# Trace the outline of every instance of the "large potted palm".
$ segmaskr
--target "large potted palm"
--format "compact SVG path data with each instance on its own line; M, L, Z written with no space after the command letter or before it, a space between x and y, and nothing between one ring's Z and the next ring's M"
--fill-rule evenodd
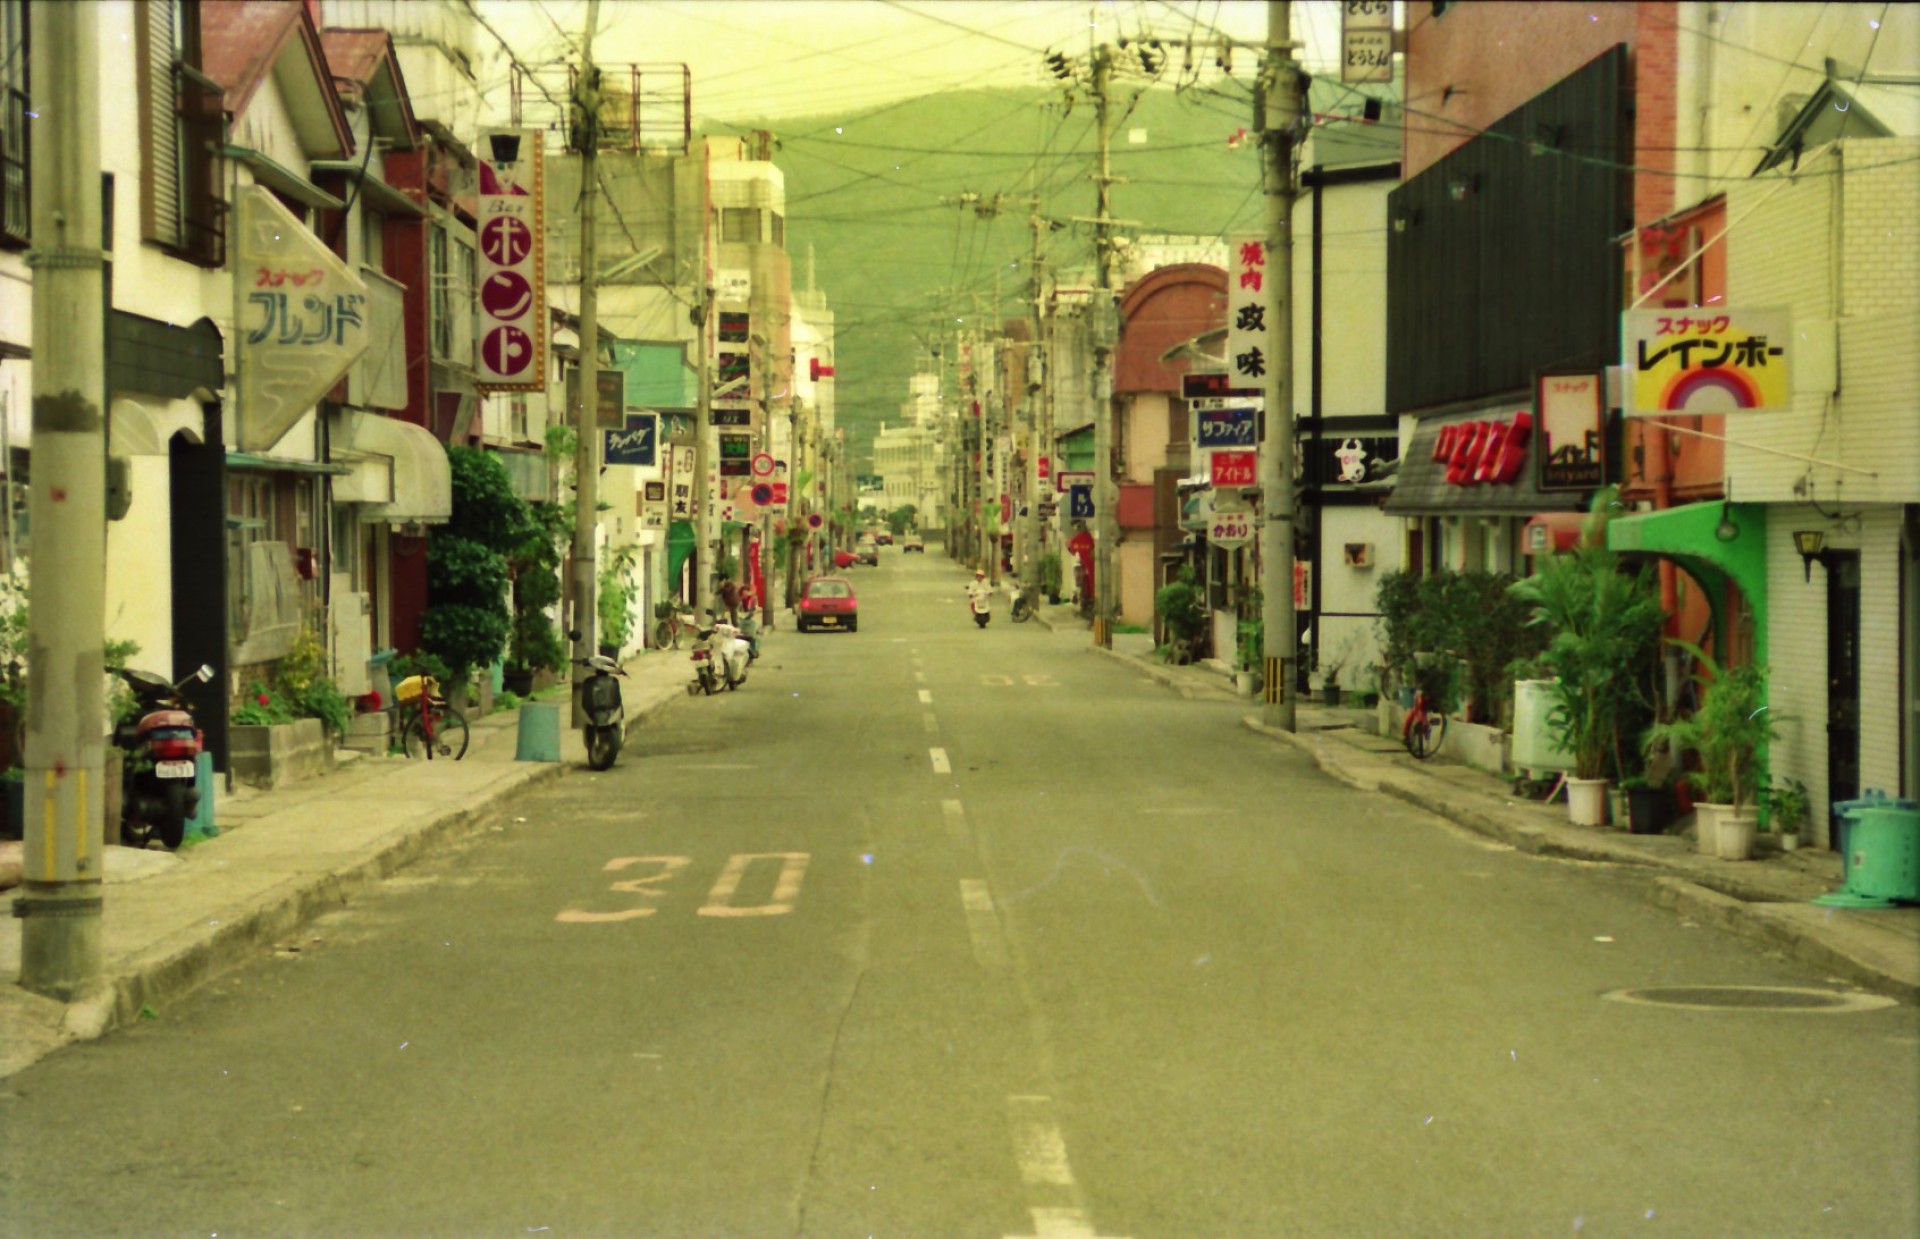
M1744 860L1752 857L1757 829L1757 804L1761 778L1761 751L1776 732L1778 719L1765 705L1767 669L1757 663L1724 669L1696 645L1676 640L1699 664L1700 703L1692 714L1652 726L1646 736L1648 748L1666 747L1676 758L1691 751L1697 758L1702 795L1696 818L1696 851L1729 860Z
M1639 670L1657 651L1664 616L1647 572L1622 572L1615 555L1594 539L1568 552L1543 557L1536 574L1512 584L1511 591L1533 608L1529 624L1543 626L1551 633L1539 662L1552 677L1548 724L1573 759L1574 769L1569 781L1569 817L1576 825L1605 825L1609 768L1624 769L1620 754L1621 731L1642 693Z

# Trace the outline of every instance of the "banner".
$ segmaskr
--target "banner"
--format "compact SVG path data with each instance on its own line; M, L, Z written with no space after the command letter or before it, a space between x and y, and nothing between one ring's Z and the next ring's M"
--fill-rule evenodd
M476 149L479 191L476 209L478 229L475 379L479 391L545 391L548 315L545 301L543 132L535 128L484 132Z
M369 345L366 317L367 286L267 189L248 185L239 191L236 281L241 285L237 447L245 453L272 449L313 405L338 382Z
M1266 320L1267 296L1264 286L1269 274L1267 267L1267 249L1263 238L1242 237L1232 240L1233 263L1229 273L1227 317L1228 335L1226 356L1229 380L1234 386L1262 390L1272 357L1272 331Z
M1791 400L1788 345L1792 336L1792 319L1789 311L1700 307L1627 312L1623 317L1623 357L1627 376L1626 415L1698 414L1788 408Z

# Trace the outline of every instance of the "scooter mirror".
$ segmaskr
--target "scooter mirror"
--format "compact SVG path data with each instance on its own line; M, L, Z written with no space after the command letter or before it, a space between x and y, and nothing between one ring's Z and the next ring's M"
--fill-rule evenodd
M202 664L194 674L194 678L200 682L204 683L213 679L215 673L213 668L207 664Z
M568 641L577 642L581 640L582 634L580 630L575 629L568 632Z

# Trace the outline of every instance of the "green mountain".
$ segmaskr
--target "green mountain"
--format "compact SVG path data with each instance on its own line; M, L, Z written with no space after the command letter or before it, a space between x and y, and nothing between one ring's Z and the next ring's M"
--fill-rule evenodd
M1091 101L1058 92L991 90L931 95L857 116L769 121L787 193L786 241L797 287L805 287L811 250L815 279L837 316L836 382L839 418L864 451L881 421L898 423L909 376L920 369L930 342L951 339L958 318L1024 316L1030 291L1029 199L1040 197L1046 259L1057 278L1090 281L1094 267L1090 218L1095 213L1096 119ZM1208 90L1124 89L1116 94L1111 145L1111 213L1128 234L1218 237L1262 228L1258 144L1235 137L1250 125L1252 108L1243 88L1232 82Z

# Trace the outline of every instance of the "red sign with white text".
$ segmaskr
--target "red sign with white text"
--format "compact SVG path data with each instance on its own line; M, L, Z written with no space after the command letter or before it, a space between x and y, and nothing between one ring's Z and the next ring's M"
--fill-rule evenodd
M1252 451L1215 451L1211 456L1210 480L1214 487L1249 487L1256 484L1257 464L1257 453Z

